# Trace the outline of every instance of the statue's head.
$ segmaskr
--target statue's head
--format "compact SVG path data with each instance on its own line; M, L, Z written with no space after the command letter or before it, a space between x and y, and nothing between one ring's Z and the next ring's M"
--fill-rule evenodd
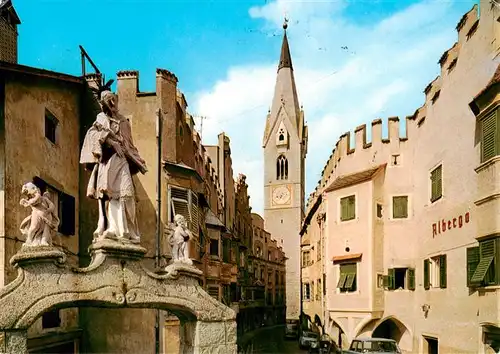
M36 193L40 193L40 191L38 187L33 183L32 182L28 182L23 185L21 193L26 195L31 196L35 195Z
M100 102L102 107L103 112L109 115L113 115L118 112L118 96L113 93L110 91L106 90L101 93L101 98Z
M183 215L177 214L176 216L175 214L174 220L175 224L179 226L186 227L187 227L187 223L185 217Z

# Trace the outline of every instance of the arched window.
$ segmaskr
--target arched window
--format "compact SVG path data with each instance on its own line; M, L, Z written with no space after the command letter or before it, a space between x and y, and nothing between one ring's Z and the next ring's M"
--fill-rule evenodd
M277 179L280 180L286 180L288 177L288 162L285 156L281 155L280 155L277 160L277 167L276 165L277 173Z

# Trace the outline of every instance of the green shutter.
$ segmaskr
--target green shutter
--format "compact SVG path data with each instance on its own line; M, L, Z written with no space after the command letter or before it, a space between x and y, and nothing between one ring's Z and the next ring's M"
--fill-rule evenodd
M348 211L347 208L347 198L342 198L340 202L341 204L341 221L343 221L347 220Z
M385 275L383 275L383 284L384 288L389 288L390 281L389 276Z
M469 247L471 248L467 248L466 252L467 258L467 286L471 288L472 284L471 280L473 276L475 271L477 268L480 261L479 247Z
M349 219L354 219L355 217L355 196L350 196L348 200L349 206Z
M393 197L393 218L407 218L408 216L408 197L406 196L396 196L398 197Z
M446 288L447 286L447 256L445 255L441 255L440 258L440 288Z
M354 283L356 275L356 273L349 273L348 272L346 281L345 286L345 288L348 290L354 290Z
M393 269L388 269L388 289L390 290L394 290L395 286L395 270Z
M441 165L434 169L431 173L431 202L433 202L440 198L442 195L442 167Z
M496 245L495 239L491 239L484 241L480 242L479 248L480 252L480 260L470 282L471 284L478 285L484 282L487 273L492 263L494 264L495 253Z
M497 111L496 109L481 121L481 162L486 161L495 156L499 153L498 128L499 130L498 123Z
M344 287L344 283L345 284L347 278L347 274L345 273L341 273L340 276L337 286L337 288L341 289L341 291Z
M408 271L408 289L411 290L415 290L415 269L413 268L409 268Z
M424 289L428 290L430 287L430 279L429 275L430 267L430 263L429 259L425 259L424 262Z

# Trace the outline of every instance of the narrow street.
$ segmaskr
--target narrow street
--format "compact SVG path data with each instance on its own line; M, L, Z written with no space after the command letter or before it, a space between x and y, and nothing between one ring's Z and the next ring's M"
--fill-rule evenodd
M241 353L264 354L292 354L307 353L307 351L300 350L298 346L298 340L294 339L285 339L284 334L285 326L276 326L268 328L263 328L255 331L255 336L247 341L246 351Z

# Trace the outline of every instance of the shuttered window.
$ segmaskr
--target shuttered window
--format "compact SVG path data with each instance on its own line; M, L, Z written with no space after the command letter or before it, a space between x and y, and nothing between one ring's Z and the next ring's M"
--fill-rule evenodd
M349 264L340 264L340 276L339 281L337 285L341 292L354 291L357 289L356 279L357 271L357 263L351 263Z
M484 162L497 155L500 153L499 134L499 120L498 109L496 109L483 119L481 121L481 162Z
M393 217L394 219L399 218L407 218L408 216L408 196L397 196L393 197Z
M446 288L447 286L447 259L446 255L441 255L439 258L439 287L442 288Z
M211 286L209 286L207 291L209 295L218 300L219 300L219 287Z
M341 212L341 221L345 221L354 219L355 217L355 197L356 196L352 195L347 197L341 198L340 202Z
M473 286L472 279L473 276L477 268L480 261L480 256L479 247L469 247L471 248L467 248L466 252L467 260L467 286L469 287Z
M187 189L183 189L172 186L170 186L170 202L172 222L174 221L175 215L182 215L190 225L190 223L189 202L188 191Z
M488 239L490 240L481 241L479 247L479 260L470 281L470 285L492 285L497 283L496 278L495 269L496 259L495 261L498 245L498 239ZM478 258L474 259L474 255L472 250L467 253L472 252L471 259L468 258L468 267L473 265L473 264Z
M425 259L424 262L424 289L427 290L430 288L430 261L429 259Z
M186 219L189 228L194 235L199 235L199 222L200 218L199 213L198 197L195 193L187 189L182 188L173 186L169 186L170 200L170 217L172 222L174 221L174 217L178 214L182 215Z
M415 269L413 268L409 268L408 271L407 275L408 277L408 289L411 290L415 290Z
M196 194L197 193L191 192L190 195L191 199L189 204L190 208L191 221L190 228L192 233L194 234L198 234L199 229L199 213L198 198Z
M442 196L442 165L440 165L431 172L431 202L433 202L441 198Z
M387 288L390 290L394 290L395 286L395 270L393 269L388 269L388 277Z

